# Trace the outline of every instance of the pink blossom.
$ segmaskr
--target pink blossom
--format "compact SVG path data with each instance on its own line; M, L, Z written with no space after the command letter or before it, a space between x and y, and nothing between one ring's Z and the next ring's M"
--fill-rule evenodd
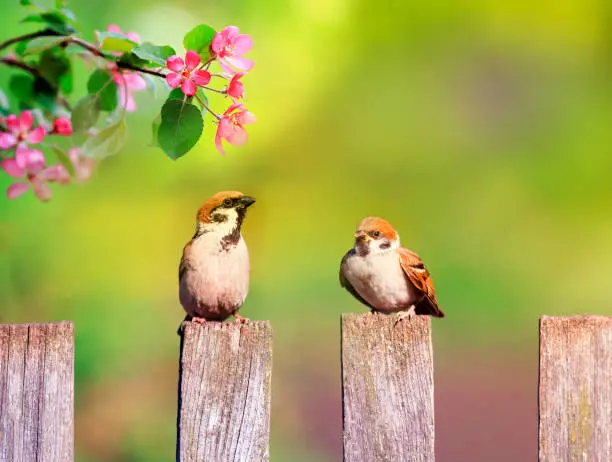
M246 34L239 34L239 29L233 25L225 28L214 36L211 45L212 50L216 55L223 70L232 74L235 72L232 67L242 71L249 71L254 65L253 61L242 56L252 48L253 44L252 38Z
M71 120L65 117L59 117L54 121L53 128L53 133L65 136L72 134L73 130L72 127Z
M119 89L118 95L120 104L125 106L125 108L128 112L132 112L136 110L136 104L132 93L146 89L146 80L136 72L120 70L115 66L111 66L111 71L113 78Z
M80 155L79 148L73 146L68 152L68 156L74 166L76 179L80 182L87 181L91 176L96 163L94 159L87 158Z
M242 72L234 75L231 79L229 84L227 88L227 93L232 99L237 100L243 98L244 94L244 84L240 80L246 73Z
M133 42L137 43L141 43L141 39L138 33L132 31L124 32L122 30L118 25L112 24L107 26L107 31L110 32L125 36L127 38Z
M0 132L0 149L6 150L25 143L36 144L41 142L45 137L45 129L40 126L32 130L31 130L33 123L33 115L28 111L23 111L18 118L16 115L12 114L7 117L4 122L9 131L9 132Z
M10 158L2 160L1 165L5 172L11 177L26 180L11 184L7 190L7 197L10 199L16 199L28 191L31 187L36 196L42 201L48 201L51 197L51 191L47 181L55 181L56 172L53 166L43 170L43 164L29 164L24 167L19 166L15 159Z
M219 122L215 138L215 144L220 153L225 154L222 144L223 139L227 140L230 144L238 146L246 143L248 135L243 125L252 124L256 122L256 117L240 104L234 104L225 111Z
M173 72L166 75L166 80L169 86L173 88L181 87L182 92L188 96L193 96L197 91L197 86L205 86L211 81L211 74L205 70L195 70L201 63L201 57L194 51L190 50L186 52L185 61L177 55L170 56L167 61L167 67Z

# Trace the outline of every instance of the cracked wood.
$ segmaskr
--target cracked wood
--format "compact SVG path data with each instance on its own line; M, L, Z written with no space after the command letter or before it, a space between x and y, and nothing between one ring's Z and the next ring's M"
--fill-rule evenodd
M548 462L563 461L612 461L612 317L585 315L581 316L559 317L543 316L540 321L539 411L539 460Z
M51 324L12 324L0 325L0 459L4 462L68 462L73 460L74 438L73 415L74 361L74 326L69 321Z
M177 460L181 462L224 461L260 462L269 460L269 419L272 358L271 339L271 327L267 321L249 321L245 324L212 322L202 325L190 322L185 323L181 345L181 357L180 361Z
M412 320L404 319L396 325L397 315L368 314L343 314L342 321L343 438L344 461L350 462L407 461L434 461L434 452L433 362L431 338L431 319L425 316L416 316Z

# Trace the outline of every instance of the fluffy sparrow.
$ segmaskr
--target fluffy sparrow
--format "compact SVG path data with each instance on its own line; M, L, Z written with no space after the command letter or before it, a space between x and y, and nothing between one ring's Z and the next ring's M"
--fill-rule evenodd
M216 193L204 203L197 213L196 229L193 238L185 245L179 267L179 299L187 314L186 320L191 320L196 322L221 321L232 315L242 323L246 320L237 314L244 302L249 289L250 267L248 250L241 233L241 227L248 207L256 201L252 198L236 191L225 191Z
M356 298L375 312L382 312L386 313L399 312L398 321L407 316L409 319L413 314L444 317L444 313L439 308L432 280L427 269L417 254L401 246L398 234L389 222L381 218L367 217L360 224L356 233L354 247L343 257L340 268L340 284Z

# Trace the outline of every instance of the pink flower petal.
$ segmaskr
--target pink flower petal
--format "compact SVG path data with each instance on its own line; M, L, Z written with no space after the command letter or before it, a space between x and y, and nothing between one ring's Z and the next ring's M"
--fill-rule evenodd
M0 134L0 149L8 149L13 147L17 143L17 139L16 138L12 133L2 132Z
M244 110L244 111L238 114L236 118L238 123L241 125L245 125L252 124L256 123L256 119L255 115L250 112L246 110Z
M14 178L23 178L26 172L24 167L20 167L14 158L10 158L2 160L1 165L4 171L10 176Z
M59 117L54 121L53 130L54 132L60 135L65 136L72 134L73 130L72 127L71 120L66 117Z
M120 29L118 25L114 24L111 24L107 26L107 31L110 32L114 33L121 34L123 35L123 31Z
M130 31L125 34L125 35L128 39L136 43L140 43L141 41L141 39L138 33L131 31Z
M32 187L34 192L38 199L42 201L47 201L51 199L52 193L50 188L48 184L42 181L36 179L32 181Z
M210 81L211 80L211 76L210 72L203 70L193 71L191 78L195 84L199 86L203 86L207 85Z
M12 114L6 117L6 125L9 130L14 133L18 133L19 132L20 124L19 120L16 115Z
M223 117L219 122L217 133L223 138L226 138L232 134L234 129L233 123L226 117Z
M26 168L28 172L34 174L41 170L44 166L46 162L43 152L39 150L35 149L30 149Z
M222 69L230 75L234 75L236 73L234 69L232 69L226 61L225 59L219 59L219 63Z
M238 36L239 32L239 28L235 26L228 26L222 30L221 33L222 35L227 41L231 42Z
M24 131L28 131L32 126L33 122L33 117L30 111L22 111L19 118L20 126L20 130Z
M234 42L233 55L241 55L246 53L252 48L253 44L253 39L249 35L245 34L240 34L235 38Z
M63 165L56 165L47 168L40 172L37 176L38 180L44 181L57 182L63 184L70 182L70 176L68 172Z
M223 48L224 47L225 39L223 35L219 32L220 33L215 34L211 43L211 48L215 53L219 53Z
M130 91L127 91L127 95L124 95L124 100L121 104L125 103L125 108L127 112L134 112L137 108L133 95Z
M130 91L139 91L146 90L147 86L146 82L143 77L136 73L130 72L125 74L124 75L125 83L127 87Z
M168 57L166 65L169 70L176 72L181 72L185 69L185 64L183 60L180 56L176 55L175 55Z
M39 143L44 139L46 134L45 131L44 127L38 126L40 127L37 127L33 130L28 133L27 138L27 142L34 144Z
M189 96L193 96L197 91L197 88L194 82L190 79L184 79L184 80L181 85L181 89L185 95Z
M244 145L247 141L248 135L245 129L241 126L235 126L232 134L227 137L226 138L229 143L236 146Z
M16 151L15 158L17 165L21 168L25 168L29 161L30 154L30 150L26 145L22 143L17 146Z
M220 153L224 155L226 154L223 148L222 141L221 128L221 124L219 124L216 134L215 139L215 145L217 149Z
M180 85L183 78L180 74L172 73L170 73L166 75L166 80L168 84L171 88L176 88Z
M10 199L15 199L19 197L28 191L29 187L29 183L18 182L16 183L11 184L7 190L7 197Z
M254 61L247 58L242 57L238 56L229 56L225 58L228 64L239 70L248 71L252 69L254 65Z
M185 62L186 69L190 71L194 69L201 63L201 59L198 53L194 51L190 50L186 51Z

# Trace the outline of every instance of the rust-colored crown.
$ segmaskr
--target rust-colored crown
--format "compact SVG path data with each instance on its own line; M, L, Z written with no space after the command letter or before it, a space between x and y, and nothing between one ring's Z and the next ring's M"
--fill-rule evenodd
M370 234L377 231L381 233L383 237L385 237L393 241L398 240L398 234L393 227L389 222L382 218L376 217L365 217L361 222L358 227L358 232L362 232L366 234Z
M225 199L238 199L244 196L244 194L238 191L222 191L218 192L212 196L202 205L198 211L197 216L197 220L206 223L210 223L210 216L212 211L216 208L222 204Z

